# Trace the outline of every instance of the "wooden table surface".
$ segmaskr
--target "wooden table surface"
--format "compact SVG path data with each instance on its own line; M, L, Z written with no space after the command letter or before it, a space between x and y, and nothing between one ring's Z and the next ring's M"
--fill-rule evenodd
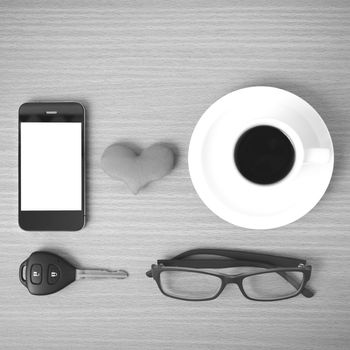
M0 349L267 349L348 349L350 344L350 48L350 1L135 1L12 1L0 1L0 235ZM301 96L314 106L323 117L331 133L335 149L335 169L331 184L321 202L307 215L295 223L275 230L255 231L239 228L222 221L207 209L195 193L188 173L187 152L191 133L199 118L209 105L228 92L251 85L270 85L286 89ZM50 232L22 232L17 225L17 110L24 101L80 100L87 107L88 189L88 224L82 231L74 233ZM307 258L314 268L310 285L317 293L311 300L303 297L272 303L260 303L247 300L234 287L228 288L216 301L197 303L176 301L161 295L153 281L145 277L145 272L156 259L170 257L185 250L199 247L247 249ZM100 168L100 158L105 147L116 141L128 142L142 148L156 142L167 142L176 148L178 165L170 175L134 196L122 184L107 177ZM127 268L131 278L121 281L77 281L60 293L46 297L32 297L18 282L18 265L32 252L39 249L53 250L83 267Z

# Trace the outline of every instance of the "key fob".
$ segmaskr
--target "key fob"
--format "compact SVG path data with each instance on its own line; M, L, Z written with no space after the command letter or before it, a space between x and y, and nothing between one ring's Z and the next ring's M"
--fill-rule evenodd
M31 254L30 257L21 264L19 270L19 277L20 281L28 290L32 295L45 295L54 293L62 289L74 281L76 277L76 268L60 257L52 253L40 251L38 251Z

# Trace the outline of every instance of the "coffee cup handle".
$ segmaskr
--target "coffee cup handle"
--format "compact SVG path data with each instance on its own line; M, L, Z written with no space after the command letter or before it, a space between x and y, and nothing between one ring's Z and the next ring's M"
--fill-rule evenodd
M304 162L306 163L319 164L324 164L329 162L331 154L331 151L327 148L312 148L305 150Z

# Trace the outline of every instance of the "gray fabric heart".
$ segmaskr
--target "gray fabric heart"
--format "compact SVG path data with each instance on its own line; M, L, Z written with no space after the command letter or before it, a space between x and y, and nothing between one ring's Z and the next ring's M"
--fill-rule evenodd
M102 167L106 174L116 179L121 180L125 183L134 194L138 193L140 189L144 187L151 182L160 179L169 173L173 169L175 157L173 151L168 147L162 144L155 144L144 150L139 154L127 146L120 144L113 144L106 149L102 156L101 163Z

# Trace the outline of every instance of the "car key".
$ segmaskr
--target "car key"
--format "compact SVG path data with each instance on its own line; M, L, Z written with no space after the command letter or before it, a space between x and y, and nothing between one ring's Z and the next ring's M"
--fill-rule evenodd
M124 279L128 277L128 273L123 270L119 270L113 271L101 269L78 269L61 257L52 253L42 251L38 251L31 254L29 258L22 262L19 269L19 277L20 281L28 290L32 295L45 295L57 292L76 280L88 278L93 279L107 278Z

